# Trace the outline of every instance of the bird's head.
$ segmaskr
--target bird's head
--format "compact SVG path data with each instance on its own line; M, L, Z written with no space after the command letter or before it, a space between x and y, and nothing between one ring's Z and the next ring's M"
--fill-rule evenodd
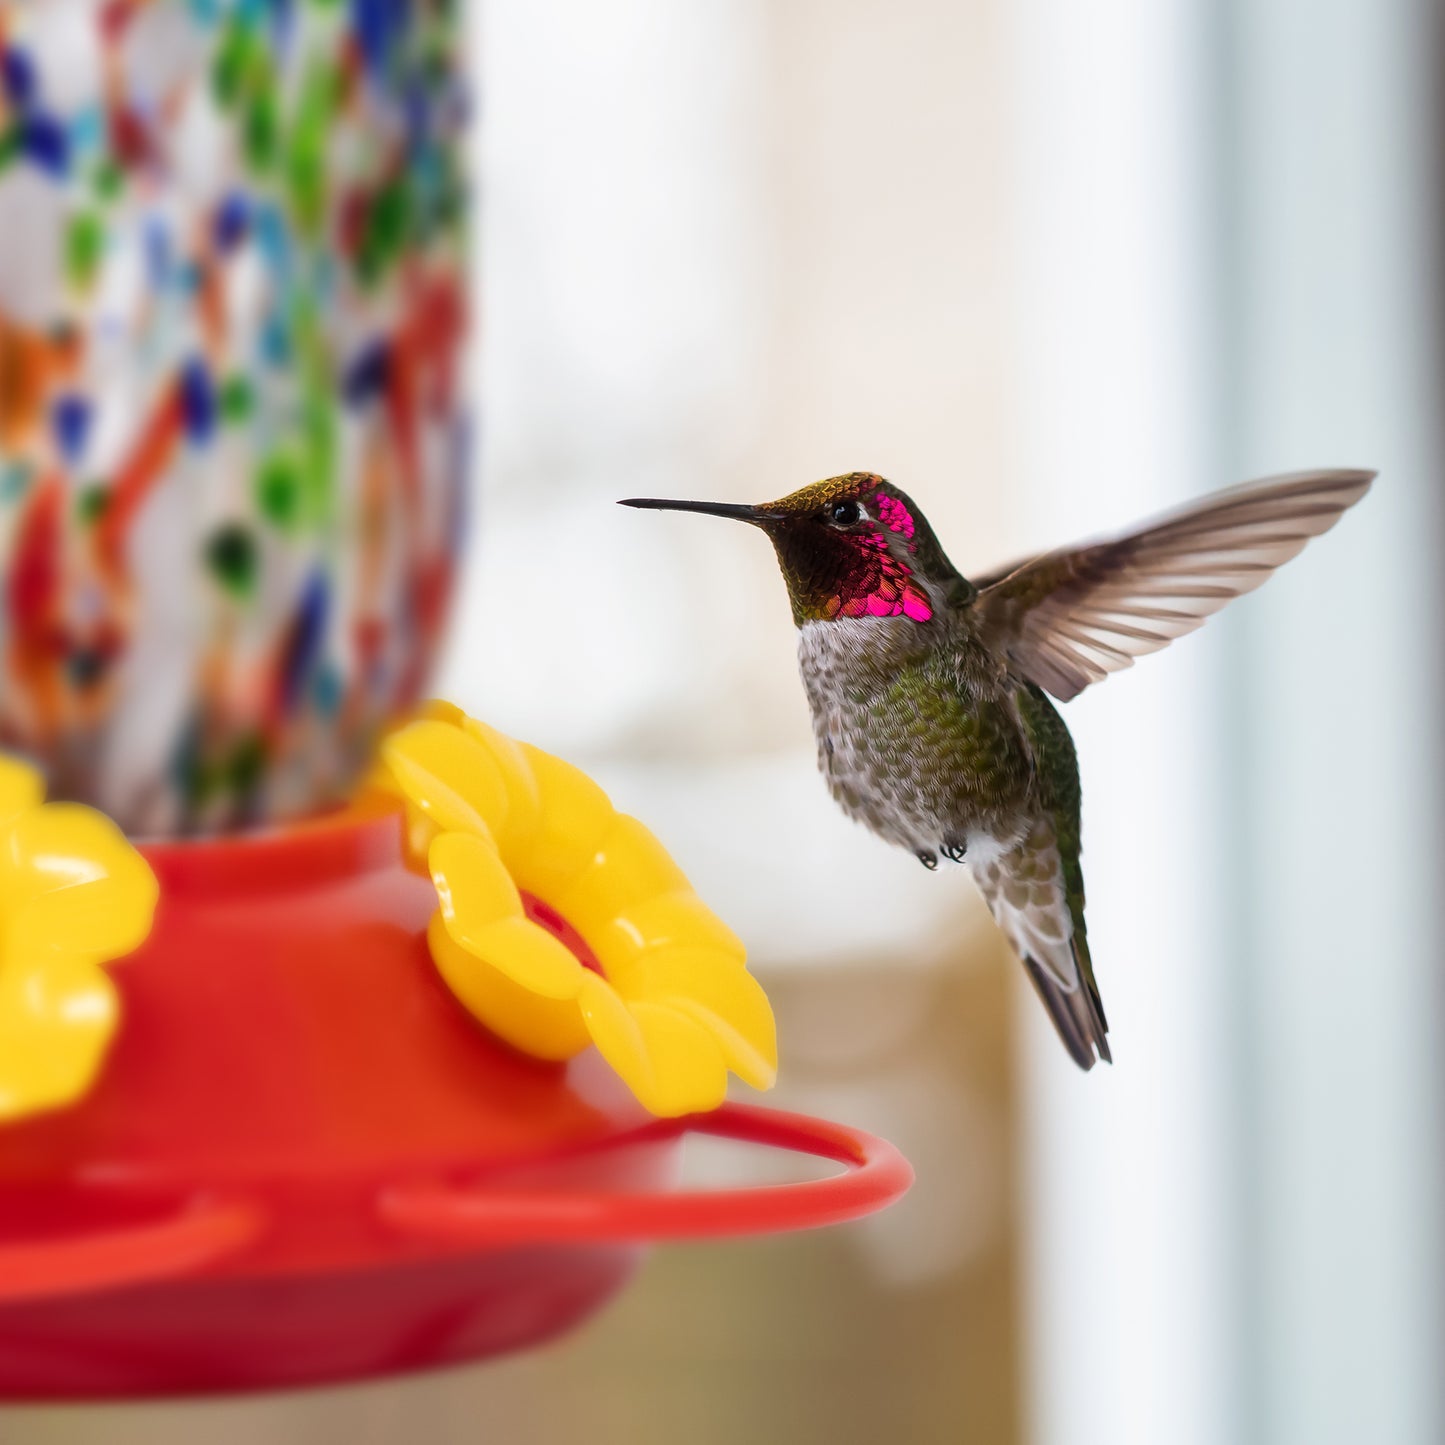
M919 624L929 622L939 608L967 602L973 590L948 561L925 517L907 495L874 473L854 472L814 483L773 502L755 505L631 498L621 504L641 508L688 511L733 518L762 528L772 540L788 590L795 623L866 617L902 617Z

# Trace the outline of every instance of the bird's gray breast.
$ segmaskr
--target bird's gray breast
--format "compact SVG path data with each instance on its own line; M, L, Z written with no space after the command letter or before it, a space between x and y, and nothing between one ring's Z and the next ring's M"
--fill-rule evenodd
M905 618L867 618L805 623L799 634L799 664L812 715L820 769L832 794L844 811L890 842L914 851L931 852L941 844L936 800L930 797L926 778L902 737L892 737L880 722L889 689L894 688L910 652L917 648L917 625Z
M799 631L800 666L812 713L820 768L839 806L885 839L922 855L965 846L970 854L1006 843L1021 829L1029 803L1033 766L1011 689L996 680L969 636L931 628L926 631L904 618L863 618L807 623Z

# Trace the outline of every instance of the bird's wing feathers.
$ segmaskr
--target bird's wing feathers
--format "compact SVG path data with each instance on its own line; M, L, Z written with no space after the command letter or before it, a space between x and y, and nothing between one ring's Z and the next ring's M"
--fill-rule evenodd
M1072 1058L1083 1070L1091 1069L1098 1056L1110 1062L1106 1023L1093 978L1080 916L1076 925L1054 826L1046 817L1039 817L1021 841L995 858L971 866L974 877L995 919L1018 954Z
M1096 681L1193 630L1231 599L1260 585L1280 565L1297 554L1311 538L1328 530L1370 487L1374 472L1336 470L1276 477L1222 492L1121 537L1055 551L975 582L979 592L974 603L985 639L1002 652L1016 672L1065 702Z

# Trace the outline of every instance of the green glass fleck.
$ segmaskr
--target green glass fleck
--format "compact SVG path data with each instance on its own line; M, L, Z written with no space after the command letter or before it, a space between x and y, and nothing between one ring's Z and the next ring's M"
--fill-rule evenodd
M242 373L229 378L224 382L220 392L220 410L225 421L232 424L241 424L249 418L254 408L254 394L250 381Z
M238 598L247 598L255 592L259 573L259 554L255 539L250 529L241 523L227 523L213 533L205 548L205 562L222 589Z
M292 318L293 336L303 390L299 440L301 448L299 515L309 525L325 527L331 519L338 462L334 367L319 313L319 297L309 297L297 305Z
M258 509L271 523L284 530L292 530L303 520L304 504L304 484L302 470L294 457L281 453L266 460L255 478L255 498Z
M270 95L264 92L253 98L244 120L243 144L247 160L255 171L267 171L274 160L279 138L279 128L276 107Z
M255 791L260 785L265 775L268 752L264 739L257 733L249 733L237 746L225 763L224 768L233 795L244 797Z
M76 514L82 525L89 526L97 522L105 513L110 503L111 493L105 483L97 481L86 486L79 493L76 500Z
M324 157L320 146L293 143L287 159L287 179L293 214L299 228L308 235L314 236L320 231L324 221L326 200Z
M303 425L307 457L307 464L302 473L304 490L303 503L306 519L314 525L327 525L334 499L334 483L337 467L337 447L334 408L327 400L312 399L307 402Z
M240 21L231 23L217 50L212 71L212 84L216 95L223 108L229 108L240 99L250 65L251 37L247 26Z
M338 94L336 75L326 66L316 63L308 71L287 148L286 171L292 205L298 225L312 235L319 231L324 221L326 197L326 141L334 118Z
M65 260L67 276L73 285L82 290L89 288L98 270L105 248L105 230L100 218L91 212L83 212L71 218L67 230L65 242Z
M107 158L97 169L93 183L95 194L101 202L111 202L118 198L123 188L125 176L123 168L112 158Z
M385 186L371 202L357 256L357 264L362 280L369 285L379 281L386 273L406 244L411 218L410 198L404 180L398 179Z

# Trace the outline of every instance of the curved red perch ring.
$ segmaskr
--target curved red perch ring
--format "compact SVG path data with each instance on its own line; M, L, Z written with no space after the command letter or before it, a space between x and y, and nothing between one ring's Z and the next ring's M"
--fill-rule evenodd
M862 1131L796 1114L730 1103L712 1114L656 1123L616 1142L620 1146L697 1133L827 1158L849 1167L824 1179L730 1190L622 1193L557 1189L510 1190L483 1186L395 1185L380 1195L377 1212L393 1229L428 1243L477 1248L529 1245L624 1243L782 1232L840 1223L876 1212L905 1193L915 1176L895 1146ZM0 1304L83 1293L202 1272L255 1240L265 1228L265 1210L245 1202L195 1202L175 1219L58 1242L35 1242L0 1249Z
M381 1216L394 1227L425 1240L478 1247L530 1243L614 1243L771 1233L840 1223L873 1213L902 1196L914 1179L912 1168L892 1144L856 1129L795 1114L730 1103L712 1114L665 1122L638 1132L636 1140L694 1132L827 1158L849 1166L846 1172L820 1180L729 1190L665 1193L566 1192L555 1190L514 1191L448 1186L399 1186L387 1191L380 1203Z

